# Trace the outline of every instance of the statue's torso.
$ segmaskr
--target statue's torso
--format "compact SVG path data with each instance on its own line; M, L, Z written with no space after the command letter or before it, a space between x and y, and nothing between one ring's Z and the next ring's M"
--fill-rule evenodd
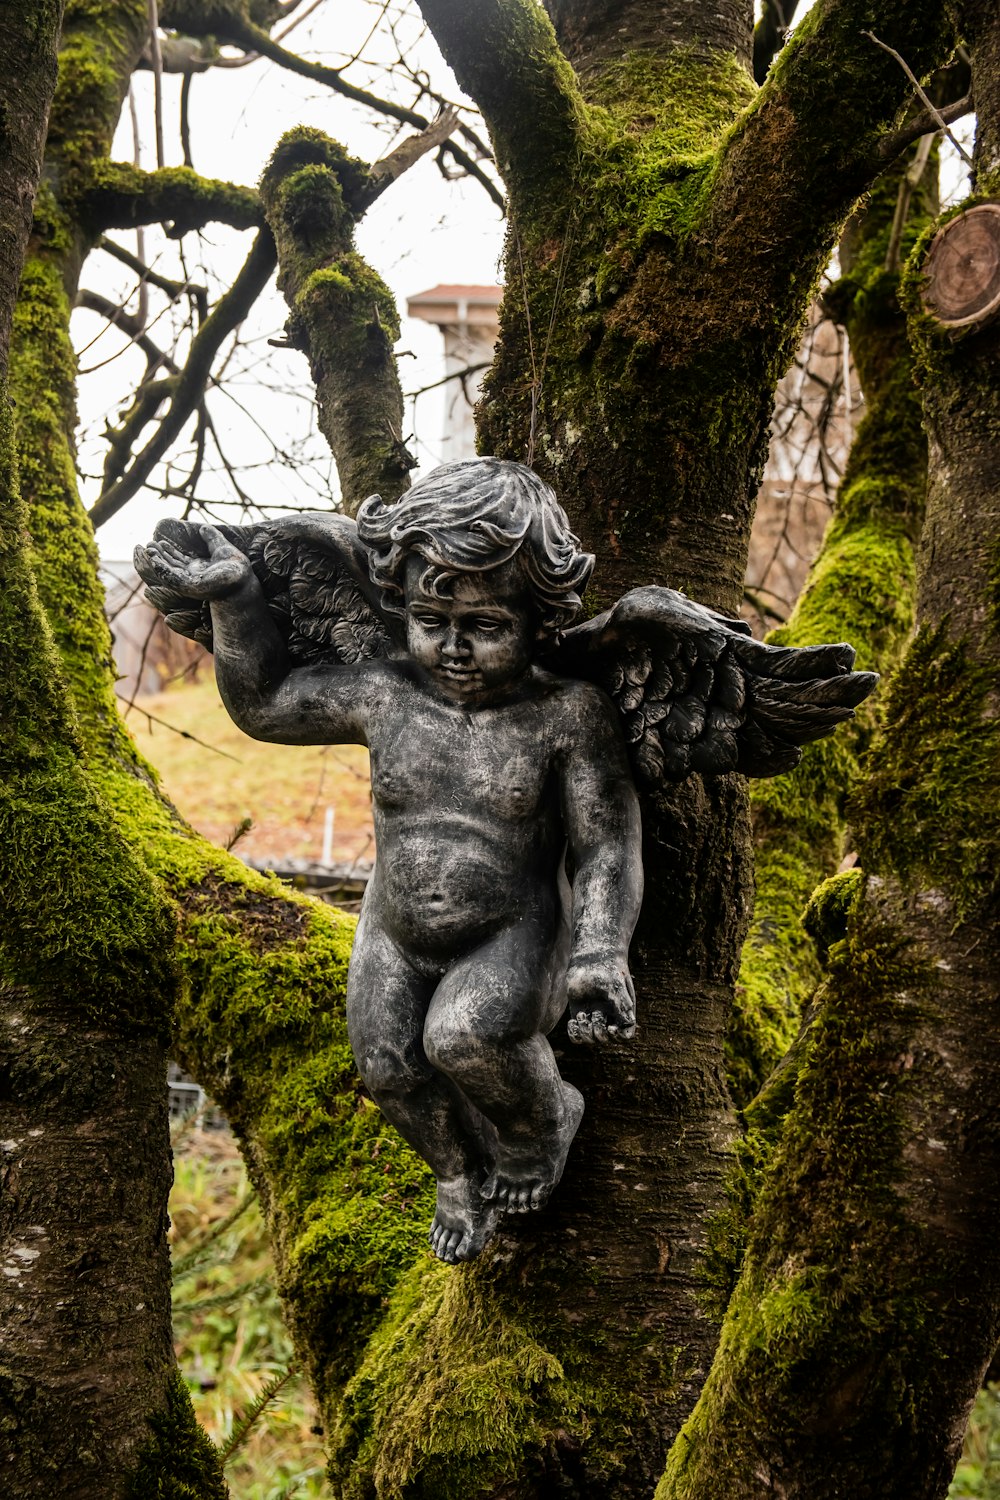
M523 920L552 927L556 909L556 874L564 840L559 810L558 759L568 729L564 685L542 674L526 695L501 706L470 709L446 703L408 677L380 707L370 731L373 803L378 857L372 897L388 929L404 944L432 953L457 952L484 941L495 930Z

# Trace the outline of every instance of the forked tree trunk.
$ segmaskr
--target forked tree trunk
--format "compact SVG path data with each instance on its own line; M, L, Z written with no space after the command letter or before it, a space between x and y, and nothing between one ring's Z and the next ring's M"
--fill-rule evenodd
M917 354L929 442L927 513L919 555L917 634L887 692L885 720L856 809L861 871L839 879L818 903L814 924L828 950L829 974L798 1077L796 1099L755 1213L744 1271L725 1322L718 1356L697 1409L677 1440L659 1500L714 1500L714 1496L833 1500L846 1494L890 1500L942 1500L954 1470L969 1408L1000 1335L1000 1222L993 1188L1000 1166L1000 938L997 927L1000 859L1000 621L995 602L1000 519L995 480L1000 461L999 323L950 334L923 305L924 242L909 273L910 332ZM977 194L990 198L1000 186L996 68L1000 53L1000 23L993 5L960 6L979 111Z
M531 463L554 484L586 544L597 553L593 608L642 583L672 583L735 613L775 382L791 352L813 278L825 259L851 194L772 236L771 202L733 184L739 165L719 145L755 91L748 72L750 19L741 3L717 5L705 36L677 49L671 23L692 20L690 5L552 6L581 74L572 76L532 4L487 2L473 19L453 0L424 0L422 9L462 82L485 111L511 195L500 340L479 413L482 450ZM349 1390L335 1440L334 1473L345 1494L428 1495L465 1489L486 1495L547 1496L556 1483L584 1496L648 1497L677 1426L704 1378L717 1335L699 1300L706 1226L722 1208L732 1118L723 1077L723 1043L751 900L745 792L736 778L714 778L643 802L646 901L632 950L639 998L640 1033L626 1051L579 1055L563 1044L561 1066L589 1103L561 1188L537 1223L505 1226L493 1257L451 1275L444 1296L390 1316ZM776 174L788 119L777 102L755 116ZM501 1439L491 1421L490 1350L514 1349L497 1397L505 1412ZM745 35L742 57L716 47L713 28ZM780 269L793 241L799 279L791 284ZM531 139L521 138L517 116L533 108ZM504 37L518 50L498 67ZM737 130L733 152L752 148ZM928 53L942 43L931 27Z

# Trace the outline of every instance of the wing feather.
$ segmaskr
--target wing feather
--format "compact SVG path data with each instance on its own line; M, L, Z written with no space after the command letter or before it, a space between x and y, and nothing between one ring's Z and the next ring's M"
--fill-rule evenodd
M308 513L247 527L219 526L224 537L248 556L264 592L270 614L286 642L292 666L326 661L345 664L390 655L394 651L395 623L382 611L378 593L368 576L367 553L357 537L356 525L349 518L326 513ZM212 649L211 613L207 603L186 597L161 584L150 584L145 597L163 613L170 628ZM157 525L156 533L196 556L209 555L198 524L168 518Z
M745 622L724 617L669 589L649 587L627 594L612 611L568 632L546 663L565 675L587 678L602 685L619 707L624 735L637 776L649 785L682 779L694 771L714 775L736 770L758 778L780 774L799 763L802 745L832 732L870 694L878 680L876 674L852 671L856 653L845 642L802 648L773 646L753 639Z

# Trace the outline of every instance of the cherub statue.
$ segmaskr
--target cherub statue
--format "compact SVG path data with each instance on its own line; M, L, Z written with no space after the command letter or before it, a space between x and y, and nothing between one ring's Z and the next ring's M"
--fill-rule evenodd
M310 513L239 529L163 521L135 564L170 626L214 649L219 689L236 724L256 739L298 744L363 743L370 749L377 859L362 908L349 970L347 1016L353 1054L372 1099L435 1173L438 1200L429 1238L435 1255L451 1263L478 1256L504 1214L540 1209L558 1183L584 1108L580 1093L560 1077L548 1035L567 1009L569 1037L577 1043L628 1041L637 1023L627 955L641 900L640 814L635 784L736 770L771 776L797 763L801 742L829 733L874 687L874 674L851 672L855 653L846 645L781 650L752 640L748 629L665 588L641 588L584 625L572 626L594 559L583 551L551 489L519 463L487 458L442 465L389 506L373 495L359 509L357 523L340 514Z

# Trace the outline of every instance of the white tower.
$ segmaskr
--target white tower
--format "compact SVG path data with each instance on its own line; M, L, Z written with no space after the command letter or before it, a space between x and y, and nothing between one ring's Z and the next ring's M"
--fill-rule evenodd
M458 461L476 456L473 409L485 369L492 360L498 332L498 307L503 289L495 286L440 285L408 299L408 314L439 327L444 339L446 377L452 377L446 387L444 428L441 445L443 462ZM462 376L467 369L473 373Z

